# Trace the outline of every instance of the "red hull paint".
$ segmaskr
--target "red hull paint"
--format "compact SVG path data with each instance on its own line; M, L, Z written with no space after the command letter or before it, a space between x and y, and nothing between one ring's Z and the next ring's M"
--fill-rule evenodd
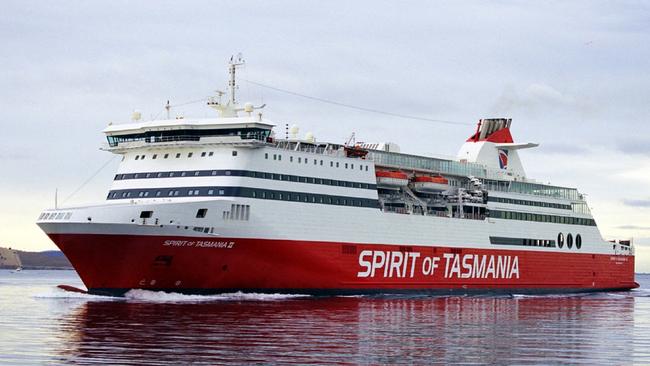
M50 234L51 238L71 261L89 291L120 293L133 288L187 292L215 293L237 291L266 291L289 290L314 293L346 293L420 291L488 292L493 291L518 292L554 291L594 291L608 289L630 289L638 286L634 281L634 257L573 253L556 253L536 251L487 250L483 249L409 246L277 240L112 235L65 234ZM488 273L484 278L462 278L467 271L453 272L453 258L447 266L445 256L458 255L460 260L465 256L503 256L517 257L517 273L508 269L512 278L496 278ZM376 269L374 277L358 277L371 268L365 266L373 260L372 253L366 250L374 251L412 253L420 256L411 261L393 268L391 277L382 267ZM425 275L426 269L425 258L439 257L438 267L433 274Z

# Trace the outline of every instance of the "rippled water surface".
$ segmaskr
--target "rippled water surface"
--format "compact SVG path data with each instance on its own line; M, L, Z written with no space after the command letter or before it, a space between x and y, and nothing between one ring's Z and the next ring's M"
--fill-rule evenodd
M54 286L63 283L83 287L74 271L0 271L0 364L82 364L97 363L128 364L189 364L344 363L353 364L422 363L555 364L650 364L650 289L650 277L643 275L636 277L643 287L630 292L553 296L381 297L317 297L282 295L252 295L188 296L132 290L124 300L63 292Z

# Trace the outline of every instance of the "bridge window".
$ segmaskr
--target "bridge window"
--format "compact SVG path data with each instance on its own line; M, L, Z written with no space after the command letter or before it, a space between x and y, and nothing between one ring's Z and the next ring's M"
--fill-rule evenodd
M196 214L196 218L205 218L208 210L207 208L201 208L199 209L198 209Z

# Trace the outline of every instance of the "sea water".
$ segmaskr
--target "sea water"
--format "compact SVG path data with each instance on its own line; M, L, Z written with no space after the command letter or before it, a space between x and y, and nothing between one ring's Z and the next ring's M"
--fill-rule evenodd
M650 275L637 275L641 288L633 291L587 294L531 296L363 296L317 297L282 294L230 294L210 296L193 296L137 290L120 299L65 292L55 287L60 283L84 287L74 271L25 271L0 271L0 364L14 365L53 364L215 364L451 364L650 364L650 289Z

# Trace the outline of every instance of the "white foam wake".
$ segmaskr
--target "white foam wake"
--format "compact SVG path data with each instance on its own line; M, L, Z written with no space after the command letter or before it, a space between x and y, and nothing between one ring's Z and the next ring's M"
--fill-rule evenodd
M135 289L129 291L125 294L125 298L129 301L156 302L198 302L221 301L274 301L292 299L304 297L308 297L310 295L288 294L274 294L252 293L245 293L239 292L214 295L191 295L176 293L172 293L160 291L154 291Z
M45 299L69 299L92 300L119 300L120 298L108 296L96 295L89 294L85 293L73 292L64 290L57 287L54 287L45 292L33 295L34 298Z

